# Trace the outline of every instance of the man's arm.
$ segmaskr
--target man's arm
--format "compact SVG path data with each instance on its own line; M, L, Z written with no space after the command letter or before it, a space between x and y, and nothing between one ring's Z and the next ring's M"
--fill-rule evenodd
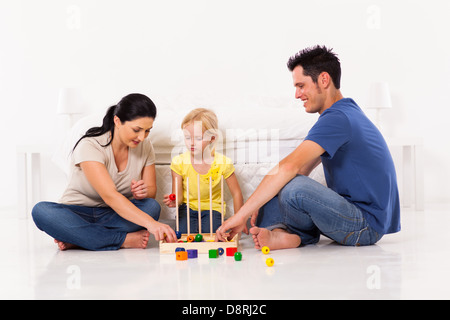
M318 158L305 165L305 166L298 171L299 176L300 175L309 176L314 169L321 163L321 157L318 157Z
M314 142L309 140L305 140L289 155L284 159L266 175L255 191L237 213L231 218L227 220L217 232L217 238L222 241L226 240L225 232L231 229L230 238L243 230L247 220L254 212L258 210L266 203L270 200L291 180L299 173L310 171L320 162L320 157L325 151L321 146Z

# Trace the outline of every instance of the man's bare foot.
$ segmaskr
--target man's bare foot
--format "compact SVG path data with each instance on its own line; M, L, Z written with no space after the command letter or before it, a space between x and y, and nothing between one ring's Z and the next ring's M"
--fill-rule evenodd
M54 239L54 241L58 246L61 251L63 251L71 249L76 249L80 248L80 247L73 244L68 243L60 241L56 239Z
M122 248L140 248L145 249L147 246L149 239L149 237L150 233L146 230L142 230L140 231L135 232L131 233L128 233L121 247Z
M272 250L294 248L296 248L300 245L301 241L300 237L298 235L289 233L283 229L275 229L271 231L264 228L254 227L250 229L255 245L255 249L260 249L264 246L268 246Z

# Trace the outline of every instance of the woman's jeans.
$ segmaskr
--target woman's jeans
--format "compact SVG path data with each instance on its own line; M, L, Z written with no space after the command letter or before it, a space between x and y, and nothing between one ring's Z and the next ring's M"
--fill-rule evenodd
M179 208L179 231L182 233L187 233L187 204L182 204ZM210 210L203 210L201 213L201 229L202 233L210 233ZM195 233L199 232L198 211L190 209L190 232ZM214 233L220 225L222 220L220 212L212 210L213 230Z
M318 243L321 233L322 234L343 245L351 246L370 245L375 243L383 236L372 229L368 224L361 209L330 189L308 177L299 175L293 179L271 200L260 209L257 220L256 225L271 230L278 228L284 229L289 232L300 236L302 245Z
M113 250L119 249L122 245L128 233L146 229L142 227L124 219L109 207L89 207L48 202L40 202L33 207L32 214L33 220L38 228L57 240L75 245L85 249L98 251ZM150 198L140 200L130 200L135 206L156 220L158 220L161 208L157 201Z

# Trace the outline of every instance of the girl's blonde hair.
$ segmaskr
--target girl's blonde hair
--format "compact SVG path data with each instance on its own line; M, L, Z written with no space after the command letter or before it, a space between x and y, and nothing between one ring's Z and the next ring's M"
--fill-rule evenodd
M212 139L213 136L214 138L209 147L211 152L211 156L215 154L215 147L219 137L218 119L216 115L212 110L204 108L198 108L189 112L184 118L181 124L181 129L183 129L187 126L191 124L195 124L195 122L201 121L202 125L202 129L203 139L207 138Z
M196 121L202 121L202 131L203 133L209 130L212 132L218 131L218 119L215 113L211 110L204 108L198 108L189 112L184 118L181 124L181 129L184 129L184 127Z

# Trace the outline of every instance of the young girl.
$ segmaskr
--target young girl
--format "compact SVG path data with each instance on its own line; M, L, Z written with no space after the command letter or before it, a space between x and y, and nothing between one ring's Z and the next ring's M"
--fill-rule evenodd
M179 206L179 232L187 233L187 183L189 179L189 199L190 233L199 232L199 222L203 233L215 232L222 222L221 210L221 182L222 176L232 195L235 213L243 204L243 198L240 187L234 172L234 167L230 159L215 151L214 146L217 141L218 127L217 116L211 110L200 108L191 111L183 120L181 126L184 132L186 146L188 151L173 158L171 165L172 173L172 192L174 193L177 184L179 199L171 200L168 195L164 195L164 203L170 207ZM212 188L213 230L210 232L210 177ZM200 190L201 212L201 222L198 221L198 190ZM200 179L200 188L198 188L198 179Z

